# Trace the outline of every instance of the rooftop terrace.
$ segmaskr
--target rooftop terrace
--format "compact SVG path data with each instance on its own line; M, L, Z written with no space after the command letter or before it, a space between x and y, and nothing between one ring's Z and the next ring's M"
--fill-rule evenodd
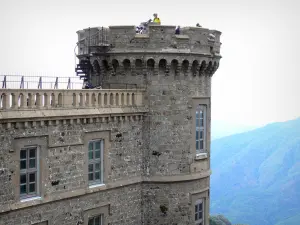
M206 28L198 27L182 27L179 35L175 35L175 30L176 26L149 24L148 31L144 34L140 34L136 33L136 26L109 26L108 28L102 27L97 27L89 28L77 31L78 37L78 55L84 55L92 52L97 53L109 52L113 53L136 52L158 52L180 53L213 54L218 55L220 52L220 45L221 47L220 38L221 32L216 30L210 30Z

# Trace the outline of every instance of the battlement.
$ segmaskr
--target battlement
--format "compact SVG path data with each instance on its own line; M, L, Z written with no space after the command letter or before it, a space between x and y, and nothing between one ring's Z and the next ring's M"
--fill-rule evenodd
M220 38L221 32L216 30L210 30L205 28L195 27L184 27L180 28L180 35L175 35L175 30L176 26L150 24L147 33L143 34L136 34L136 26L109 26L109 28L97 27L84 29L77 32L78 36L79 55L87 54L91 52L96 53L100 53L104 51L103 48L98 48L104 46L109 47L108 52L122 53L127 52L140 52L138 51L147 52L154 52L158 51L162 52L183 53L192 53L208 55L214 54L219 56L221 43Z

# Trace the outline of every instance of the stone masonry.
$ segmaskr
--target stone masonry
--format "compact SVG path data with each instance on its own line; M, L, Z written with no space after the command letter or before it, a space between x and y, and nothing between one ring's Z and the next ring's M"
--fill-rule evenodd
M182 28L180 36L174 34L175 26L150 25L148 33L136 35L134 26L112 26L108 28L90 28L78 31L78 57L80 61L85 60L91 64L92 68L87 80L95 86L101 85L103 89L63 90L24 90L0 89L1 100L0 109L0 225L26 225L30 224L49 225L87 225L91 215L101 214L105 225L208 225L209 212L210 162L211 80L219 66L220 57L220 32L203 28L193 27ZM20 200L20 150L26 146L38 146L38 196ZM103 184L91 186L88 181L88 142L95 139L104 140L103 155ZM207 113L205 119L205 151L196 152L195 143L195 111L198 104L207 105ZM199 199L203 199L203 223L195 223L195 204Z

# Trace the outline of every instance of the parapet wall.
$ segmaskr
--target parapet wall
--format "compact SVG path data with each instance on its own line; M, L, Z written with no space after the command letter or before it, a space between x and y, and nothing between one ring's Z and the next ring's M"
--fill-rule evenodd
M2 89L0 92L0 126L4 126L9 129L12 126L28 126L23 122L30 121L34 125L38 122L42 127L46 121L53 121L50 123L78 123L79 120L89 121L93 123L95 121L104 121L109 122L110 119L117 120L124 120L139 119L138 117L147 112L147 108L144 104L145 95L144 90L130 89L105 89L101 90L97 89L87 90L66 90L14 89Z
M161 51L171 51L176 52L180 51L184 53L191 53L212 54L210 53L219 54L220 52L220 45L221 47L220 38L221 32L216 30L210 30L205 28L195 27L182 27L180 35L175 35L175 26L159 25L150 25L147 33L143 34L136 34L136 26L111 26L108 28L100 28L102 27L86 29L78 31L79 47L79 54L87 54L85 47L90 46L100 46L104 44L111 46L109 51L116 52L126 52L136 50L142 50L143 52L160 50ZM97 51L95 48L93 51Z

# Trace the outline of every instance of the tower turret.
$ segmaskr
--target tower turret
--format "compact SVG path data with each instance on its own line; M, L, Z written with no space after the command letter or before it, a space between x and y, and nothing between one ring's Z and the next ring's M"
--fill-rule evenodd
M85 29L78 32L78 57L80 62L78 67L89 68L83 71L81 75L93 86L102 86L102 88L146 88L146 93L144 101L149 111L143 119L143 151L139 156L142 163L143 174L142 195L143 202L142 207L144 224L172 224L179 220L184 224L191 224L195 221L199 224L208 224L209 206L210 150L211 104L211 78L218 68L221 57L220 52L220 31L197 27L182 27L179 35L175 35L175 26L155 25L150 25L147 33L137 35L135 26L111 26L107 28L100 27Z

